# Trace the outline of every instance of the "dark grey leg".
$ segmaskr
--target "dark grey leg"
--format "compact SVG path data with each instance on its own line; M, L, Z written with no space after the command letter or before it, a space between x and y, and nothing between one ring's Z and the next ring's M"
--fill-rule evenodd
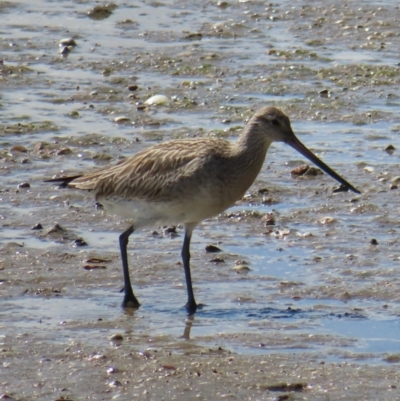
M127 256L127 248L129 237L134 231L134 226L130 226L126 231L121 234L119 238L121 255L124 277L124 299L121 307L139 308L140 304L134 294L132 288L129 273L128 263Z
M191 233L185 232L185 235L181 254L183 262L185 274L186 282L188 297L188 301L186 305L186 308L189 314L194 314L197 309L197 305L194 296L192 285L191 275L190 268L190 247Z

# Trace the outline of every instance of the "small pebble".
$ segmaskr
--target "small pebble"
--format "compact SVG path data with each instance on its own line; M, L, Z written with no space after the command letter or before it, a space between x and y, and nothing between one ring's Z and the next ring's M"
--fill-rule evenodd
M115 380L109 383L110 388L111 387L117 387L122 386L122 383L119 381Z
M105 259L93 257L92 257L87 260L86 259L86 263L108 263L112 261L109 259Z
M130 118L125 116L119 116L114 118L114 122L118 124L121 123L125 123L130 121Z
M233 271L234 270L238 272L246 272L252 270L248 267L250 266L244 265L236 265L233 267Z
M164 236L168 236L172 238L176 237L178 234L175 226L170 226L172 227L163 227L163 234Z
M162 365L162 368L166 370L176 370L176 367L172 365Z
M106 269L106 266L100 265L93 265L87 264L89 265L85 265L82 267L86 270L91 270Z
M145 351L142 351L138 352L138 355L146 359L148 359L152 357L153 356L149 353L151 352Z
M39 223L38 223L32 227L32 230L39 230L43 229L42 225Z
M109 337L109 340L114 342L119 341L123 341L123 336L121 334L117 333L118 334L114 334Z
M325 90L321 90L319 93L319 96L325 98L326 98L330 97L330 93L327 89L323 89Z
M95 361L99 360L106 359L106 356L102 354L95 354L97 355L90 356L88 357L88 361Z
M59 155L68 155L72 153L71 149L69 148L65 148L58 150L56 154Z
M73 38L64 38L59 41L59 47L71 46L73 47L78 46Z
M374 167L368 166L364 168L364 172L365 171L369 173L371 173L375 171Z
M212 259L208 262L217 264L220 263L225 263L225 260L222 258L217 257L217 258Z
M318 223L322 225L328 225L332 224L336 222L336 219L333 218L328 216L329 217L324 217L318 220Z
M13 146L10 150L11 153L18 152L23 153L27 153L28 151L28 149L23 146L19 145L15 145L17 146Z
M108 3L110 4L98 5L97 5L87 12L88 17L94 20L102 20L107 18L112 15L112 13L117 7L118 6L112 3Z
M144 102L145 105L161 105L169 103L169 98L164 95L155 95L151 97Z
M34 151L38 152L38 151L42 150L46 147L46 143L42 142L37 142L34 146Z
M302 233L299 233L297 234L298 236L304 238L311 237L314 235L310 232L306 232Z
M219 248L213 245L207 245L205 248L206 252L209 253L215 253L223 251Z
M184 39L197 40L202 39L203 35L201 33L195 32L193 33L189 33L184 36Z
M392 155L394 153L395 149L395 147L391 144L389 145L385 148L385 151L390 155Z
M307 387L307 383L293 383L283 382L281 383L277 382L279 383L269 384L264 384L260 385L260 388L271 391L276 392L300 392L306 389Z
M399 363L400 361L400 354L389 354L384 357L384 360L389 363ZM395 386L394 388L396 388Z
M80 113L76 110L74 110L69 113L67 114L71 117L76 118L80 117Z
M62 47L61 47L59 51L60 54L65 56L69 54L71 50L70 51L70 47L66 46Z
M319 168L313 167L309 167L307 171L306 171L304 175L309 176L314 176L321 175L322 173L322 172Z
M14 401L15 399L11 397L11 396L6 393L2 393L4 394L0 395L0 400L5 400Z
M342 184L339 187L333 190L333 193L346 192L350 191L349 190L348 187Z
M301 165L292 170L291 173L292 176L301 176L303 175L307 172L310 167L310 166L306 164L302 164L304 165Z
M262 218L262 222L266 225L275 225L275 218L273 214L274 213L266 213Z
M24 183L20 183L18 186L18 188L30 188L30 184L27 182L22 182Z
M47 231L47 234L50 234L58 232L65 231L64 228L63 228L57 223Z
M229 3L225 1L220 1L217 3L217 7L221 8L225 8L229 6Z
M89 245L81 238L76 239L73 243L73 247L80 247Z
M77 45L74 39L72 38L65 38L59 41L59 49L60 47L59 53L64 56L67 56Z
M369 243L372 245L378 245L378 243L377 239L373 238L374 239L371 239Z

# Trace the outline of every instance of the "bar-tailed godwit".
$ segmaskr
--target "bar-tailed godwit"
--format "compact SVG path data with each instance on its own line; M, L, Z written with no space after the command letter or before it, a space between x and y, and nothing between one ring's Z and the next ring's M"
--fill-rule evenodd
M128 267L127 248L129 236L137 229L150 225L172 225L183 224L185 233L181 252L185 274L188 296L186 307L189 313L195 313L198 306L195 300L192 284L190 266L190 242L193 230L203 220L212 217L224 211L242 197L255 180L261 169L268 149L272 142L284 142L295 149L348 189L356 193L361 193L318 158L299 141L292 130L289 118L281 111L274 107L264 107L253 115L236 142L230 142L224 139L208 138L175 140L155 145L139 152L115 165L92 172L70 177L56 178L48 181L61 183L61 185L94 192L95 199L99 202L110 212L131 220L132 224L119 238L124 277L124 293L123 307L138 308L140 305L132 290Z

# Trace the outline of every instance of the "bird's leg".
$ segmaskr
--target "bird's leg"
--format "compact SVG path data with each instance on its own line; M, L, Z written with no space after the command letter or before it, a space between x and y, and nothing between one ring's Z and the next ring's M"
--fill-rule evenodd
M185 274L186 282L188 297L188 301L186 305L186 308L189 314L194 314L197 309L197 305L194 296L192 285L190 266L190 247L191 233L186 230L181 254L183 262Z
M132 224L126 231L121 234L119 238L121 255L124 277L124 299L121 307L139 308L140 304L134 294L132 288L129 274L127 254L127 248L129 237L134 231L134 227Z

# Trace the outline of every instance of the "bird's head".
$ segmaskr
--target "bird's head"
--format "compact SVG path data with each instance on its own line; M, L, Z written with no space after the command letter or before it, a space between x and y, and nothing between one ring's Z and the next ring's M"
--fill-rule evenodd
M290 138L294 136L288 116L276 107L264 107L255 113L252 119L252 123L258 124L260 131L264 133L268 138L272 142L287 142Z
M284 142L296 150L328 174L339 182L346 188L351 190L356 193L360 193L357 189L350 184L310 151L306 146L301 143L292 130L289 118L280 110L275 107L264 107L255 113L248 124L253 127L258 127L253 131L263 136L263 141L269 146L270 143L275 142Z

